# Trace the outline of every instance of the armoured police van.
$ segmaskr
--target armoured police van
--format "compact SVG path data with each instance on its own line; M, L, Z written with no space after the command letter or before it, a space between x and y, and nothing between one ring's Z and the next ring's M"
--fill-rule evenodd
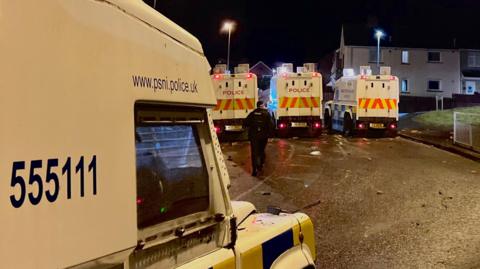
M368 132L381 132L386 135L395 136L397 132L399 92L399 79L395 76L391 75L390 67L381 67L379 75L373 75L369 66L362 66L360 75L355 75L352 69L345 69L342 77L335 82L334 93L334 100L325 103L324 119L328 128L342 132L347 135L355 134L365 134Z
M234 139L246 139L247 133L243 126L244 121L249 114L254 110L258 99L258 91L257 76L249 71L249 64L241 64L234 68L234 74L229 74L226 69L226 65L220 64L215 66L214 71L211 77L217 100L217 104L212 113L215 129L219 138Z
M270 84L270 91L272 103L269 104L269 109L273 111L277 122L277 131L280 137L289 136L293 134L311 136L317 136L321 134L322 126L322 100L323 95L321 74L316 72L315 64L307 63L301 67L297 67L297 72L293 72L293 64L284 64L278 68L276 73L272 78Z
M199 41L187 32L139 0L72 0L22 1L0 0L0 55L1 59L0 118L2 129L0 133L0 259L2 268L281 268L305 268L313 266L315 247L312 222L305 214L257 214L252 204L245 202L231 202L228 190L229 178L212 122L211 109L217 104L209 75L210 68Z

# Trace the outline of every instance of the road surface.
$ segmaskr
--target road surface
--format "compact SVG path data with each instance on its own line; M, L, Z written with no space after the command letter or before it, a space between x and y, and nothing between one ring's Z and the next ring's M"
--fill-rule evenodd
M339 135L325 135L318 139L274 139L267 147L267 162L262 175L257 178L251 177L248 142L226 143L222 145L232 182L231 199L250 201L263 211L271 204L289 211L301 210L313 218L316 234L318 268L480 268L480 164L438 149L399 138L374 139L356 138L345 138Z

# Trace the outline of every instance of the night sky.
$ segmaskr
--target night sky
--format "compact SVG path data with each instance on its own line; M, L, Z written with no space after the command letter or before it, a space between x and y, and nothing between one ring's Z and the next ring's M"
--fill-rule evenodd
M236 21L238 26L232 36L231 64L242 63L253 64L260 60L270 65L282 62L292 62L299 65L305 62L318 62L326 55L339 47L341 26L346 23L380 27L386 30L387 34L389 29L400 28L411 32L411 38L420 39L427 33L431 39L432 35L458 39L464 47L480 49L480 0L357 0L353 1L341 0L334 1L312 0L282 1L246 0L242 1L194 0L157 0L157 10L196 36L201 41L206 55L212 65L226 58L227 36L220 33L222 21L229 19ZM144 1L153 6L153 0Z

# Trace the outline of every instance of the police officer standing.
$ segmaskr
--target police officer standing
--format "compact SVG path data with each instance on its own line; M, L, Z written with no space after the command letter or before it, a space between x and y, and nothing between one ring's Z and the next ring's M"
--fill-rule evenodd
M267 144L269 136L272 134L274 127L273 119L270 114L265 105L262 101L257 101L257 108L248 115L244 123L244 127L248 129L248 138L250 142L251 148L252 170L252 176L257 176L257 173L262 169L265 159L265 148Z

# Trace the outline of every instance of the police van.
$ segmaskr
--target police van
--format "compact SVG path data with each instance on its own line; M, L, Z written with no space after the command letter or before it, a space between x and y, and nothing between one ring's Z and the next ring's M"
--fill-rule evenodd
M213 75L211 76L213 85L217 100L217 104L212 112L215 128L217 135L221 138L230 138L239 139L246 138L246 131L243 127L244 120L256 107L256 103L258 100L258 91L257 76L249 71L249 64L241 64L234 68L234 74L229 74L226 69L226 65L219 64L214 67Z
M297 72L293 72L293 64L284 64L278 68L276 73L272 78L270 84L270 92L272 103L269 104L269 109L274 112L276 120L278 134L282 137L294 134L310 136L317 136L321 134L322 128L322 99L323 101L322 78L320 73L316 72L315 64L308 63L303 66L297 68Z
M252 204L245 202L231 202L228 190L229 178L212 122L211 109L215 107L216 100L209 75L210 68L199 40L139 0L66 0L20 1L0 0L0 46L2 86L0 90L0 179L0 259L2 268L274 268L311 268L316 257L312 221L304 214L257 214Z
M370 66L362 66L360 69L360 75L355 75L353 69L344 69L343 76L335 82L334 91L334 97L332 101L328 101L325 105L324 118L327 128L342 132L346 135L359 134L365 134L368 132L380 132L387 135L395 136L397 131L399 95L399 79L395 76L391 75L390 67L380 67L380 75L373 75Z

